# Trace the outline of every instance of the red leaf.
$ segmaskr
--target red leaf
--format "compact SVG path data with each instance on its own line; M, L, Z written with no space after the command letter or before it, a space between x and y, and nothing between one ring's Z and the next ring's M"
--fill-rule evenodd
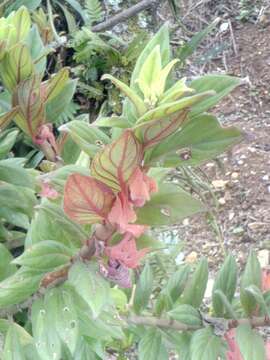
M187 118L188 109L186 109L177 114L164 119L156 120L147 123L143 123L138 129L140 129L140 133L142 138L142 143L144 144L144 148L147 149L155 145L172 134L175 133Z
M109 257L110 259L115 260L116 260L121 264L129 268L136 268L139 264L140 259L143 258L148 251L148 249L143 249L138 251L136 247L136 242L134 238L131 234L126 234L120 242L116 245L112 247L107 247L106 249L106 253Z
M111 189L99 181L91 177L78 174L73 174L69 176L65 185L64 194L64 211L71 219L81 224L88 224L101 222L106 219L115 199L115 196Z
M110 144L105 146L105 148L94 157L91 166L91 174L96 178L103 182L116 192L126 189L126 185L136 168L141 164L143 156L143 151L142 146L131 130L126 130L117 140Z

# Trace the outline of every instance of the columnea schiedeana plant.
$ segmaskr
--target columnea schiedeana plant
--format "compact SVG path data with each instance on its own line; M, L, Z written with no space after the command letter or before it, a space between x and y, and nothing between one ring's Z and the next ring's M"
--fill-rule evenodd
M104 75L102 80L119 88L124 97L122 115L100 116L91 125L81 116L55 130L52 123L64 112L74 93L76 81L70 80L68 70L64 68L49 78L45 77L47 48L43 45L38 27L32 23L28 10L22 6L19 10L0 20L0 76L4 90L0 95L6 101L0 119L0 197L1 201L0 218L1 255L0 274L0 331L3 336L2 359L7 360L71 360L106 359L110 354L126 360L132 351L138 359L167 360L171 353L178 354L179 359L204 360L263 360L269 358L269 345L254 328L269 325L270 285L268 270L261 268L254 252L250 253L241 280L237 282L237 265L233 256L228 255L215 278L211 300L203 301L208 279L208 266L205 258L193 265L175 262L175 254L154 237L153 229L174 224L195 213L208 211L203 204L184 190L168 174L180 167L197 166L225 151L228 147L241 140L241 132L233 127L222 127L216 117L206 112L240 83L239 79L224 75L206 75L199 78L174 80L172 70L179 60L170 60L169 33L165 24L139 55L129 86L110 75ZM8 156L20 129L44 159L38 170L23 168L24 160ZM14 259L9 249L14 239L24 246L24 251ZM10 127L13 119L18 128Z

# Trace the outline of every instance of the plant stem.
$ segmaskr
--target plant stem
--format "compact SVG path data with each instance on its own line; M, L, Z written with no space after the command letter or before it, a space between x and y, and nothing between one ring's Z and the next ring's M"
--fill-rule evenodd
M91 31L95 32L99 32L104 31L110 29L114 26L121 22L125 21L131 17L135 16L136 15L140 12L161 2L161 0L142 0L133 6L119 13L105 21L92 27Z
M136 325L143 325L148 326L159 327L165 329L170 329L180 331L190 331L199 329L205 327L205 325L188 325L175 320L169 319L164 319L155 317L133 316L122 318L124 320L128 323ZM253 318L245 318L236 320L232 319L211 318L211 324L215 324L215 321L220 323L222 320L224 323L224 328L228 329L235 328L241 324L249 324L253 327L263 327L270 326L270 318L266 317L255 317Z

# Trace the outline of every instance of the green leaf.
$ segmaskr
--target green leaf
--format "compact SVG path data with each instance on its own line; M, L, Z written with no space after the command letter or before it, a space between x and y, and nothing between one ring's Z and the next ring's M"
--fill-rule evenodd
M93 124L94 125L100 127L104 127L119 128L123 129L131 127L131 125L128 120L124 117L118 116L113 116L109 117L102 117L97 119Z
M60 127L59 130L65 132L69 133L75 143L87 154L91 157L94 157L97 152L101 150L101 146L109 143L110 139L105 133L94 126L92 126L84 121L74 120Z
M170 310L173 306L173 303L171 298L169 294L165 292L161 291L158 295L154 304L154 315L158 317L160 317L163 312L166 311Z
M139 90L139 87L137 83L137 80L142 67L149 55L158 44L160 46L161 60L163 66L167 64L169 62L170 58L170 54L169 33L169 29L167 23L160 28L160 29L155 35L149 42L144 49L140 55L137 61L131 77L131 88L137 90L135 91Z
M88 305L86 308L81 303L77 302L77 308L79 319L80 332L84 336L89 336L91 333L91 338L95 339L96 342L101 340L103 341L110 342L114 339L120 340L126 338L122 330L123 324L117 319L117 315L112 311L106 313L104 312L101 313L98 318L93 318L92 314L90 314Z
M217 275L213 286L212 295L213 306L216 316L224 317L226 313L226 310L220 299L220 297L215 295L216 290L221 290L231 304L236 289L237 277L237 267L235 259L232 255L228 255L225 260L222 266Z
M66 286L62 286L64 287L53 289L47 293L47 304L45 300L45 312L53 311L54 316L52 320L54 323L49 324L50 327L54 327L56 331L58 336L67 347L72 355L74 355L77 345L79 338L79 326L76 308L76 304L71 290Z
M138 58L134 69L131 78L130 87L137 92L138 95L142 95L141 94L137 81L141 69L147 58L154 48L158 45L160 45L161 59L163 67L169 62L170 58L169 30L167 23L161 27L161 28L149 42L145 47ZM128 118L130 122L134 123L137 119L134 107L130 101L126 100L123 107L123 112L124 116Z
M96 356L98 355L93 351L93 346L87 342L85 338L82 338L79 342L78 346L72 359L73 360L82 360L80 359L87 360L99 360L102 358ZM97 342L96 343L97 345Z
M58 119L61 114L67 109L70 103L71 102L76 89L77 82L76 78L75 80L69 80L65 85L61 91L55 96L47 101L46 104L45 108L46 114L46 120L52 123L55 123Z
M217 92L214 96L207 98L192 108L191 117L194 117L206 111L216 105L221 99L229 94L236 87L241 84L241 79L233 77L226 75L204 75L204 76L194 80L189 84L189 87L195 90L200 93L211 90Z
M244 272L241 279L240 290L240 297L241 303L247 315L250 316L256 308L257 304L256 300L251 293L246 291L246 288L254 284L257 288L261 288L261 279L262 277L260 264L258 260L254 251L251 251L249 256L247 262Z
M69 72L67 68L62 68L58 73L51 77L52 78L44 83L43 83L46 89L45 98L43 99L47 102L52 100L56 97L60 95L63 91L69 80Z
M34 302L32 306L31 317L33 334L36 345L36 349L39 355L41 360L52 360L50 359L61 360L61 342L54 326L50 326L55 323L55 317L57 316L56 309L57 309L55 296L50 299L47 294L45 300L39 299Z
M194 272L188 281L180 299L180 303L183 304L189 304L193 306L194 308L198 308L201 304L203 299L207 284L208 278L208 266L206 258L202 258L198 264Z
M211 327L206 328L202 329L195 332L192 337L190 349L191 349L191 360L217 360L218 358L225 359L226 346L224 341L219 337L213 334L213 331Z
M168 312L168 314L171 318L187 325L196 327L197 326L201 326L202 323L201 316L198 310L197 310L193 307L192 306L187 304L182 304L184 305L179 305L174 308Z
M13 263L29 267L29 268L37 270L44 272L48 272L59 266L69 263L71 257L75 253L63 244L58 242L48 240L46 241L40 242L27 249L22 255L14 259Z
M0 159L2 159L8 155L16 141L17 136L19 132L19 130L10 130L12 131L6 130L0 134Z
M109 285L104 279L97 271L94 266L88 266L85 264L80 262L76 262L71 268L68 275L69 283L73 286L76 291L89 306L92 311L94 319L98 316L107 304L108 305L112 300L108 297L109 293Z
M31 24L31 20L30 15L28 10L25 6L21 6L13 15L13 16L9 15L10 22L16 29L16 42L19 42L24 40L27 36L30 30Z
M185 165L198 165L210 159L215 157L226 150L231 146L242 140L242 133L235 127L229 127L223 128L215 116L207 114L203 114L188 120L181 130L177 132L153 148L146 154L145 161L148 166L158 166L171 167ZM183 156L187 153L187 157Z
M0 217L4 217L5 209L11 210L15 212L17 211L22 213L30 217L31 217L33 213L33 209L36 204L36 199L32 190L28 188L16 185L9 184L5 183L0 183L0 200L1 206L0 213Z
M216 26L218 21L214 21L214 22L206 27L201 31L197 33L187 42L182 46L180 48L178 51L178 56L183 64L186 60L186 59L194 53L201 42Z
M27 46L19 43L10 49L6 54L3 59L0 63L0 71L2 80L5 87L11 94L17 85L22 81L26 80L28 78L33 74L34 68L30 52Z
M119 311L123 311L124 312L128 303L128 299L127 296L124 291L116 287L110 289L110 295L113 300L115 306Z
M266 354L262 337L254 330L253 331L249 324L244 324L237 327L236 332L236 339L241 353L243 357L243 360L265 360L266 358Z
M0 332L4 335L6 335L10 328L10 326L13 326L19 338L20 342L23 345L21 346L26 346L32 343L33 341L33 339L31 335L21 326L14 322L12 324L11 321L7 319L0 319Z
M141 311L147 307L149 301L153 286L153 280L154 280L152 271L150 265L147 263L144 268L143 271L140 276L138 283L137 283L135 292L133 305L134 309L137 314L141 313Z
M4 280L5 279L15 273L17 269L15 265L11 264L11 262L13 259L12 255L10 253L7 249L3 244L0 244L0 281Z
M0 308L4 308L12 305L17 304L23 301L33 294L38 288L42 275L26 268L21 268L13 275L4 280L0 284Z
M247 287L245 289L246 293L247 292L253 296L256 300L259 305L260 305L261 309L263 312L263 314L269 316L269 311L266 304L264 297L261 291L258 287L254 285L251 285Z
M190 272L190 266L187 264L183 265L181 265L178 270L171 275L168 281L162 291L163 292L168 294L171 298L173 302L177 301L184 289L187 281L188 280L188 276Z
M147 57L142 65L137 79L138 85L140 89L143 94L145 100L149 100L155 95L155 91L154 84L157 84L157 79L159 79L161 74L162 66L161 60L160 45L156 45L155 47Z
M237 315L234 308L234 302L233 304L228 300L226 295L224 294L222 290L218 289L216 289L214 293L215 301L219 303L219 305L225 310L223 310L225 314L224 317L232 318L233 319L237 319L238 316Z
M178 99L187 94L192 93L195 91L186 85L186 78L183 78L175 82L175 84L168 88L168 90L160 97L159 104L176 101Z
M147 109L145 104L143 100L137 95L135 91L130 88L129 86L117 79L111 75L107 74L106 74L102 76L101 80L109 80L114 84L125 94L134 105L138 114L138 117L142 116L143 114L147 112Z
M215 93L215 92L209 90L196 95L185 97L181 99L176 101L163 104L147 112L141 117L140 117L136 123L136 129L141 124L145 122L148 122L153 120L157 120L168 117L168 116L176 113L184 109L189 108L194 106L194 104L202 102L204 98L213 97Z
M32 27L27 39L27 44L30 49L31 53L32 61L33 59L35 69L37 73L42 74L45 72L46 66L46 60L47 62L46 56L48 52L48 49L46 50L43 44L38 28L36 24L35 23Z
M82 227L77 224L73 222L66 216L64 212L60 206L51 202L46 199L43 199L40 206L39 211L35 215L32 221L31 226L28 232L26 242L26 248L38 242L50 239L51 240L62 243L68 247L78 249L81 245L87 238L88 234L84 231Z
M79 2L80 1L74 0L65 0L77 13L78 11L78 13L82 18L84 22L87 22L87 18L86 13L83 9Z
M181 360L190 360L190 347L191 337L192 337L190 332L180 332L182 333L176 332L170 332L170 333L166 335L169 335L169 341L173 344L173 348L175 348L179 355Z
M187 217L195 214L196 213L204 211L204 208L201 202L193 197L176 185L165 183L159 187L158 193L152 195L151 200L146 203L144 207L137 210L137 223L142 224L154 226L158 226L174 224Z
M152 328L152 329L147 330L142 338L139 343L138 358L140 360L164 360L169 359L166 349L162 341L162 337L161 334L158 329L156 329Z
M12 5L7 9L7 13L11 13L10 12L18 9L22 6L24 5L30 10L34 10L40 5L41 1L42 0L16 0L14 1L12 0Z
M136 239L136 245L138 250L146 248L157 249L163 248L163 243L159 240L145 233L143 235Z
M22 159L14 158L10 158L5 160L0 160L0 181L8 182L8 183L33 189L35 184L34 179L34 178L30 173L30 172L18 164L18 159L19 161ZM21 160L25 161L24 159Z
M69 11L67 6L58 1L56 1L56 3L61 9L62 10L65 17L66 23L67 21L68 32L69 34L73 34L77 29L76 20L74 15Z
M15 324L11 324L7 332L5 342L4 348L3 359L8 360L26 360L21 342L20 341Z

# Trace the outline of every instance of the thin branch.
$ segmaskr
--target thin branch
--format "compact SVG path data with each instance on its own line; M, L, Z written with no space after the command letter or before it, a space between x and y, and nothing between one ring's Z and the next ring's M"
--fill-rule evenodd
M155 5L156 5L162 1L160 0L143 0L141 1L135 5L113 16L107 20L103 22L92 27L91 30L94 32L101 32L110 29L116 25L127 20L128 19L136 15L140 12Z
M205 327L205 325L194 326L185 324L175 320L169 319L165 319L153 317L135 316L132 316L123 318L126 322L131 324L148 326L157 327L165 329L170 329L178 331L188 331L197 330L201 328ZM250 319L246 318L236 320L232 319L212 318L208 318L212 321L209 322L214 325L216 323L224 322L224 329L231 329L236 327L241 324L249 324L253 327L266 327L270 326L270 317L255 317Z
M111 238L115 231L115 227L114 227L109 224L105 225L100 224L96 226L96 227L90 239L88 239L77 254L70 258L70 264L69 264L62 268L46 274L41 282L40 290L55 286L60 284L64 282L67 278L69 270L73 263L79 260L87 261L91 259L95 255L96 251L96 245L99 240L105 243Z

